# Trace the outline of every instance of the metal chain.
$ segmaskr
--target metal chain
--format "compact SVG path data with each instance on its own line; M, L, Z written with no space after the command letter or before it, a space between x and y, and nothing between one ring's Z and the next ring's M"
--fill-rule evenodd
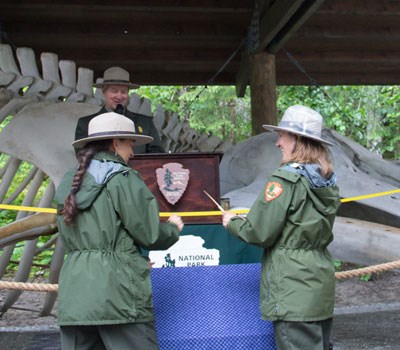
M250 24L250 25L247 30L246 41L246 50L247 54L249 54L254 53L256 49L259 45L260 37L260 31L259 27L260 23L260 14L258 0L254 0L254 5L252 17Z
M332 103L341 114L345 115L344 111L341 108L337 103L337 102L330 97L327 92L322 89L322 88L316 81L306 70L303 65L294 58L292 54L288 52L285 48L282 48L283 52L284 51L288 58L290 62L294 64L299 70L301 72L306 76L312 85L322 92L323 95L332 102Z

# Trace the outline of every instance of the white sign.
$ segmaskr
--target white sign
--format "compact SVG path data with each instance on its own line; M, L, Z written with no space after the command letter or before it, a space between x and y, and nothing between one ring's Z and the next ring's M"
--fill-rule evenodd
M149 255L150 261L154 263L153 268L170 267L181 267L204 266L219 265L220 253L218 249L208 249L203 247L204 239L200 237L191 235L180 236L180 240L167 250L163 251L150 251Z

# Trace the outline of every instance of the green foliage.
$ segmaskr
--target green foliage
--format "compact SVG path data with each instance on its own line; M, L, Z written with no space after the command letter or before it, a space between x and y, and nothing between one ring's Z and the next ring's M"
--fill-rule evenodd
M22 243L18 243L14 249L13 252L11 259L11 260L18 261L19 261L23 253L23 251L25 244L23 241Z
M370 273L368 273L363 275L360 278L361 281L367 282L371 280L372 278L372 274Z
M335 271L341 271L342 265L342 261L338 259L334 259L334 263Z
M236 97L235 87L215 86L206 87L200 86L195 87L169 86L162 87L154 86L146 86L138 89L137 93L141 96L150 99L154 110L158 104L162 105L164 110L178 113L184 119L188 119L192 128L200 133L207 133L215 135L220 138L225 140L229 140L233 143L240 142L251 136L251 124L250 101L249 95L242 99Z
M23 161L20 165L11 183L5 196L5 200L11 195L12 195L19 185L23 182L27 175L33 167L33 165L27 162ZM16 215L15 211L2 210L0 213L0 226L7 224L15 220ZM44 191L48 185L50 180L47 177L43 182L36 195L35 194L34 205L38 204L39 201L43 195ZM15 205L21 205L23 200L26 195L27 190L28 186L16 197L12 204ZM4 167L11 156L4 154L0 154L0 169Z
M185 110L183 110L185 116L189 121L192 128L199 132L213 134L224 140L228 140L235 144L237 142L243 141L251 136L251 123L250 100L249 95L242 99L236 97L235 87L210 86L206 88L202 87L196 87L182 95L179 100L184 101Z
M165 111L180 112L180 104L179 99L180 95L184 94L187 88L180 86L142 86L137 90L137 94L141 96L150 100L152 103L153 112L160 103Z
M35 276L39 276L48 277L49 273L49 268L53 254L54 248L45 249L35 256L33 260L33 265L30 272L30 278L34 278ZM25 247L25 242L21 242L16 245L13 251L10 261L20 261ZM14 263L10 263L7 270L7 274L11 275L15 275L18 268L18 264ZM39 249L44 246L51 237L52 236L43 236L39 237L37 247Z
M10 197L24 180L34 166L28 162L22 161L20 164L18 169L14 176L6 194L4 198L6 199ZM51 250L47 249L38 254L34 259L34 264L37 264L41 266L33 266L31 272L31 278L38 274L43 275L48 275L49 269L45 267L50 263L53 254ZM11 210L0 210L0 227L6 225L15 221L17 213L17 211ZM13 251L11 259L13 261L20 261L26 243L22 242L17 244ZM48 185L49 181L48 177L42 184L35 196L33 206L38 205L39 200L42 198L44 190ZM21 205L26 195L28 186L17 197L12 203L14 205ZM10 158L10 156L6 154L0 154L0 169L4 168ZM8 273L14 274L19 266L16 264L10 263L8 267ZM39 237L38 246L39 247L43 246L50 238L50 236ZM13 117L9 116L0 125L0 133Z
M22 161L12 181L4 198L6 199L10 197L24 180L30 171L33 167L33 165L25 161ZM14 221L16 217L17 211L11 210L0 210L0 227L8 224ZM43 195L44 191L48 184L50 180L47 178L42 184L34 198L34 205L38 204L39 201ZM27 188L25 188L16 198L11 205L21 205L23 200L26 196ZM4 168L11 156L3 153L0 156L0 169ZM11 116L8 116L0 125L0 133L7 124L11 119Z
M334 259L334 263L335 271L337 272L351 270L366 267L356 264L349 263L347 262L342 262L344 261L338 259ZM367 282L371 280L372 280L372 275L371 273L367 273L360 276L359 279L362 281Z
M16 211L2 210L0 212L0 227L3 226L4 226L15 221L16 215Z
M400 159L400 90L398 86L325 86L320 88L312 86L280 86L278 90L278 109L281 115L286 108L294 104L303 104L319 111L325 118L326 126L335 130L365 147L371 151L375 152L388 159Z
M277 86L277 97L278 115L281 116L286 108L294 104L303 104L319 111L325 118L326 127L333 129L387 159L400 159L400 95L399 86ZM138 94L151 100L154 110L159 103L167 111L177 112L184 119L188 119L192 128L201 133L207 133L215 135L224 140L229 140L233 143L241 142L251 136L251 107L249 90L244 98L237 98L234 86L185 87L181 86L147 86L138 89Z
M4 128L9 122L12 118L12 116L10 116L6 117L3 121L3 122L0 123L0 133Z

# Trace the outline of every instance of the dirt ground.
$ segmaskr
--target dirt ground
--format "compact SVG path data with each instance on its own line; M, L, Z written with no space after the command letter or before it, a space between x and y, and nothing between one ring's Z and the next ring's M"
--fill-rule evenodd
M361 306L382 303L400 302L400 270L390 270L372 276L371 280L364 282L358 277L337 281L336 294L336 308L355 306ZM57 303L52 311L52 315L44 317L39 316L40 310L44 303L46 293L40 292L23 292L18 300L13 307L3 314L0 320L0 327L25 327L30 326L34 327L47 326L56 326ZM4 290L0 290L0 304L3 304L6 296L9 291Z
M363 306L382 303L400 302L400 270L390 270L377 274L373 274L370 281L363 281L358 277L342 280L338 280L336 286L336 299L335 304L336 308L355 306Z

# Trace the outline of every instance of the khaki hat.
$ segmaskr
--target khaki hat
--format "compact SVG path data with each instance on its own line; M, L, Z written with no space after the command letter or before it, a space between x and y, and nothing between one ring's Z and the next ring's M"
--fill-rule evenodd
M323 119L321 115L317 112L307 107L299 105L295 105L286 109L278 126L268 125L261 125L266 129L270 131L284 131L292 133L304 137L315 140L328 145L332 146L334 145L330 142L321 138Z
M126 86L131 89L134 89L139 88L139 85L130 83L130 77L129 72L122 68L118 67L112 67L110 68L109 68L104 71L103 80L102 82L94 84L93 86L96 87L102 87L108 85L122 85Z
M98 140L115 139L131 139L135 140L135 146L143 145L151 142L153 138L146 135L140 135L136 133L134 121L120 114L113 112L109 112L98 115L89 122L88 131L88 137L74 141L71 145L77 148L81 148L90 142Z

